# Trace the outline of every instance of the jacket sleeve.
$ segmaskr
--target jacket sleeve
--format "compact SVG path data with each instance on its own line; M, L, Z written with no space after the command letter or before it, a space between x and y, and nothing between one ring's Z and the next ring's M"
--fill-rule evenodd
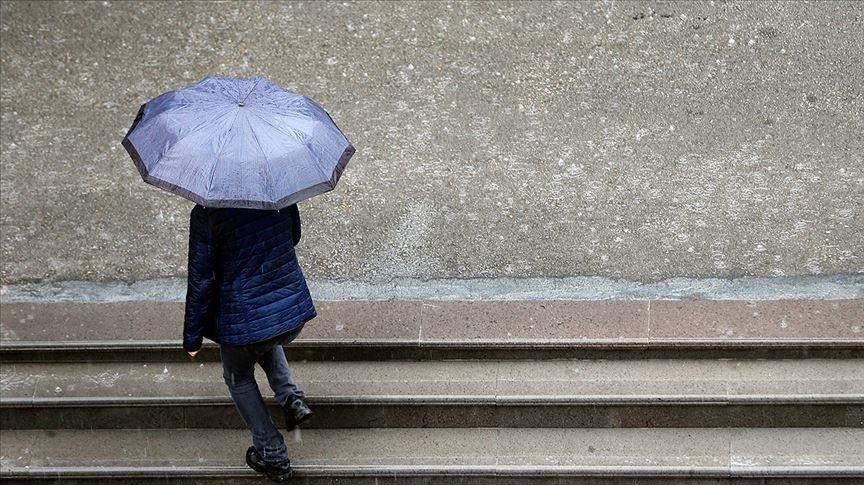
M197 351L202 345L204 331L215 314L215 261L216 251L210 225L203 208L196 206L192 212L190 220L189 252L188 257L188 277L184 325L183 346L186 351Z
M301 238L301 221L297 204L295 204L288 207L289 214L291 215L292 223L292 235L294 247L298 244Z

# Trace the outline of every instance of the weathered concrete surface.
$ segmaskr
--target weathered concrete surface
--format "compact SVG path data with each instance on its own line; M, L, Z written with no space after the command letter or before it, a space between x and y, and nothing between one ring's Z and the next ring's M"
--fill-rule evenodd
M386 300L477 301L526 301L549 300L588 301L611 300L736 300L759 301L799 299L804 300L830 300L857 299L864 307L864 274L834 276L746 277L731 279L708 279L676 278L647 283L597 277L458 279L437 279L393 278L385 282L369 282L354 280L308 280L313 298L317 301L355 301L370 302ZM138 280L130 283L72 281L0 285L0 302L57 302L66 301L89 302L161 301L184 302L187 290L187 279L183 277Z
M670 397L688 395L697 400L712 396L765 396L782 397L830 395L864 396L863 360L810 359L803 360L580 360L444 361L334 362L328 361L292 362L291 367L301 388L309 397L358 396L416 396L439 397L469 396L508 401L528 396L547 397ZM134 398L228 397L221 370L221 363L187 362L180 363L5 363L0 379L4 399L37 399L110 397L119 399ZM256 366L260 384L267 383L266 375Z
M604 428L592 429L530 428L448 429L428 428L307 430L286 439L300 478L364 482L378 471L381 483L414 477L414 483L431 476L435 482L455 482L459 479L505 478L502 482L528 482L537 477L566 482L627 478L699 478L721 482L724 477L738 477L745 481L772 476L809 478L826 476L858 478L864 456L864 430L849 428ZM245 467L236 452L248 446L248 432L223 429L171 430L130 430L5 430L0 467L8 474L25 474L29 468L36 478L63 477L63 468L78 467L98 477L117 477L116 468L141 467L141 477L192 474L204 480L220 473L245 479Z
M305 326L300 340L334 340L346 344L354 341L441 342L498 342L608 340L655 342L659 340L845 340L864 341L864 307L861 300L813 301L599 301L527 301L485 302L416 300L412 301L357 302L317 302L318 317ZM182 337L183 302L139 302L100 302L4 303L0 309L0 337L4 342L23 341L177 341Z
M864 100L864 4L852 2L629 3L611 2L419 3L230 3L4 2L0 5L2 44L2 136L2 283L42 280L133 280L184 274L188 202L143 185L119 143L141 101L209 75L263 76L322 101L359 149L336 192L303 205L306 228L302 251L306 272L313 277L335 279L598 276L651 281L677 276L706 277L820 275L864 272Z

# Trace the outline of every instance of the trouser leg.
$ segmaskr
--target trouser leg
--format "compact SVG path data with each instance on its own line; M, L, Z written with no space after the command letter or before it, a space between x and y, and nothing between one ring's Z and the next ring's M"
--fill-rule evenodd
M255 355L243 346L220 346L223 368L223 377L238 411L252 434L253 444L263 459L268 462L278 462L287 459L287 449L283 437L277 429L267 409L254 376Z
M262 368L266 375L271 388L275 395L277 402L283 405L288 405L294 400L298 398L304 398L305 394L296 384L289 366L283 349L281 345L274 345L270 349L263 352L258 358L258 363Z

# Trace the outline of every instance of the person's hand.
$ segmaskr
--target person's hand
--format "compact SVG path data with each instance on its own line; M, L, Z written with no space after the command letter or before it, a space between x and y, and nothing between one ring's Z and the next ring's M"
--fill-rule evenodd
M192 358L193 358L197 355L198 351L197 350L195 351L187 351L187 354Z

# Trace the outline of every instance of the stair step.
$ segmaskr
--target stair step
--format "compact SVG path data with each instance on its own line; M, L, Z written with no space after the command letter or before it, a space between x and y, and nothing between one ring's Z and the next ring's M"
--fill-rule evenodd
M324 428L353 427L613 427L864 426L864 360L673 360L428 361L340 362L313 361L291 363L296 377L318 414L312 426ZM22 428L243 427L224 386L219 363L190 361L183 363L5 363L0 371L3 393L0 402L0 425L5 429ZM266 391L266 379L258 369L258 381Z
M434 342L564 340L622 340L631 341L666 340L864 340L864 299L839 300L714 301L706 300L657 301L643 300L567 301L399 301L317 301L318 317L308 324L302 335L305 339L335 341L397 341ZM139 301L121 302L11 302L4 300L0 312L0 327L4 341L73 341L172 340L181 338L184 302Z
M299 384L312 396L387 396L392 395L491 396L634 396L701 396L724 395L759 396L864 394L864 360L659 360L425 361L290 362ZM103 396L108 397L227 396L220 363L188 361L183 363L7 363L0 371L3 381L3 397L50 398ZM256 369L258 379L266 387L266 377L260 369Z
M479 341L462 342L454 341L334 341L299 339L284 348L289 360L347 361L424 360L482 360L601 359L864 359L864 340L635 340L583 340ZM9 363L18 362L91 362L110 361L141 362L185 362L188 358L179 341L84 341L72 342L4 341L0 351L0 361ZM206 342L196 359L200 361L219 361L218 345Z
M720 480L737 478L864 479L864 430L840 428L821 429L789 428L734 429L730 428L638 429L452 429L430 428L385 429L349 429L303 430L285 436L299 481L395 482L548 482L557 478L573 482L579 479L637 481L651 478ZM0 449L0 473L4 480L117 481L125 478L137 481L222 480L253 480L255 475L244 466L243 453L251 440L247 431L218 429L176 430L6 430Z
M359 301L317 302L319 317L309 323L289 351L294 359L343 360L489 359L528 359L813 358L864 358L864 299L844 300L708 301ZM183 318L183 303L156 301L103 302L4 302L0 310L0 361L98 361L103 360L154 361L185 360L179 342ZM202 359L218 360L216 348L208 345L202 353ZM110 351L125 350L122 357L112 357Z

